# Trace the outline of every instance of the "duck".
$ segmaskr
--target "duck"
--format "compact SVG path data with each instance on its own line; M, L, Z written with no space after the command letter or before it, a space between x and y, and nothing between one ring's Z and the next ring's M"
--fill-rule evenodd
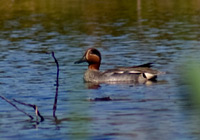
M85 71L84 76L83 78L85 82L90 83L121 83L125 82L132 83L145 83L149 81L156 81L158 75L163 74L165 74L164 73L157 70L151 68L153 63L148 63L136 66L126 67L121 67L110 69L104 71L100 71L101 59L102 61L101 53L95 48L91 48L87 49L83 56L80 60L73 62L76 64L87 62L88 64L88 69Z

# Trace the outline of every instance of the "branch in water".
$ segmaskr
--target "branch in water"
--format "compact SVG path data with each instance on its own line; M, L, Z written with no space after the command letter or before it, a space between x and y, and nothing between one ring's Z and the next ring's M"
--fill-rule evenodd
M31 115L20 109L14 104L9 100L6 98L0 95L0 97L14 107L19 111L25 114L26 115L32 120L33 118Z
M31 107L35 110L36 117L38 118L39 115L40 118L42 123L43 120L44 122L44 118L40 113L37 106L35 105L24 103L15 99L12 100L20 104Z
M54 54L54 52L52 52L52 57L54 58L57 68L57 72L56 85L56 91L54 100L53 111L53 117L56 118L56 116L55 112L56 114L57 104L58 91L59 83L59 64Z

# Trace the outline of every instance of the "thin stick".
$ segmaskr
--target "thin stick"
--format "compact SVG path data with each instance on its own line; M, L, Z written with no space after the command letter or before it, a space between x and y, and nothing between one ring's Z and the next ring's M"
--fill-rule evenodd
M52 57L54 58L57 68L57 72L56 85L56 91L54 100L53 111L53 117L56 118L56 116L55 112L56 114L57 104L58 91L59 83L59 65L57 60L54 54L54 52L52 52Z
M24 103L15 99L12 100L20 104L31 107L35 110L36 117L38 117L39 116L41 120L41 122L44 121L44 118L40 113L37 106L36 105Z
M31 120L34 118L29 114L20 109L14 104L6 98L0 95L0 97L14 107L19 111L23 113L29 117L30 117Z

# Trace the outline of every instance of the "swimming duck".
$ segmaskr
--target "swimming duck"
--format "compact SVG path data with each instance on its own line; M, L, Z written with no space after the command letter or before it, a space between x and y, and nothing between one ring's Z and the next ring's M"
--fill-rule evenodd
M110 69L103 72L99 71L100 66L101 62L101 54L97 49L93 48L88 48L85 53L81 59L73 63L78 64L83 62L87 62L89 64L87 69L84 75L84 80L85 82L98 83L113 83L111 82L118 83L124 82L139 83L144 83L148 81L155 81L158 75L162 74L162 72L155 70L150 68L152 64L153 63L149 63L141 65L129 67L121 67L113 69Z

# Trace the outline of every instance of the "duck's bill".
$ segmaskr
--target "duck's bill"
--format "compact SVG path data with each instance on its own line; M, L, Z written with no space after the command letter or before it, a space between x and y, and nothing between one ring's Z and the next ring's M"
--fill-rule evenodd
M81 63L86 62L85 56L84 56L79 60L74 62L74 64L77 64Z

